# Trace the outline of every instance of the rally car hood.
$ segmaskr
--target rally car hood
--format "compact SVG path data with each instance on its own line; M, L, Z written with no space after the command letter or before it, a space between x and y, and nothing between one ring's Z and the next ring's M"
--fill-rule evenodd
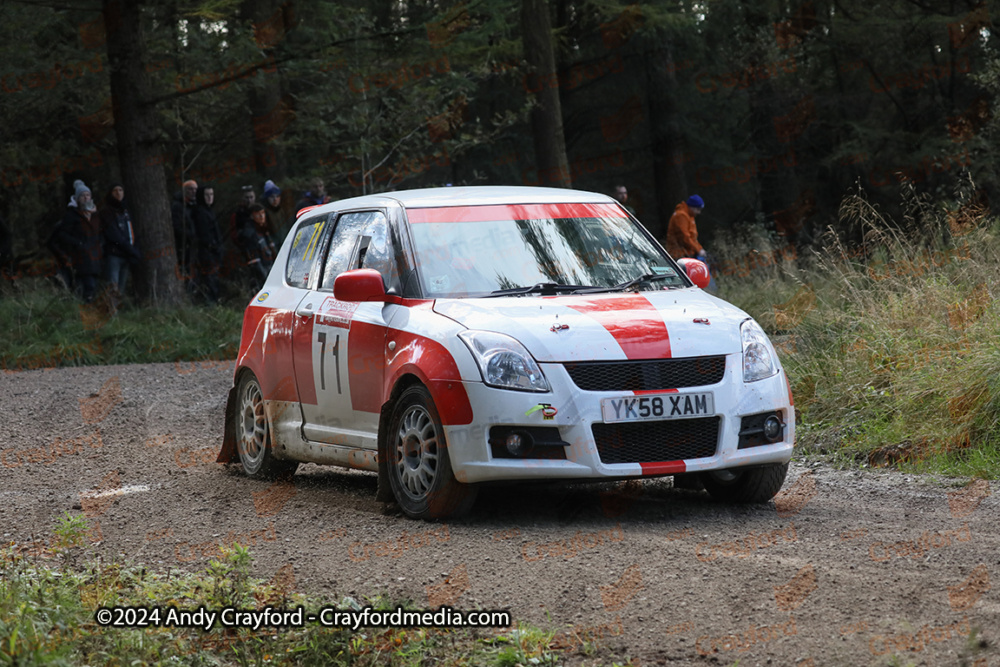
M472 329L503 333L515 337L539 362L560 362L604 360L650 359L736 353L741 351L740 323L749 316L739 309L696 288L655 291L545 297L531 296L467 299L440 299L435 302L434 311Z

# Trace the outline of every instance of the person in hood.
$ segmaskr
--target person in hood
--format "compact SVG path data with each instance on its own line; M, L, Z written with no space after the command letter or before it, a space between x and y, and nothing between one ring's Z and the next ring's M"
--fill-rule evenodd
M198 188L196 198L196 206L193 216L197 239L196 280L195 290L201 293L210 304L218 304L220 297L220 273L223 257L223 243L213 206L215 194L212 186L205 185Z
M697 194L691 196L685 201L680 203L675 207L675 211L669 221L666 237L666 248L669 254L676 259L684 257L696 258L705 262L706 256L705 251L699 242L695 219L702 211L704 207L704 200Z
M130 213L125 203L124 188L119 184L113 184L104 199L99 215L104 242L105 264L105 276L111 288L113 306L117 308L117 301L124 292L130 269L135 270L140 265L142 257L136 244L134 229Z
M100 219L90 190L81 179L73 182L74 191L62 221L57 225L49 241L49 248L54 247L65 254L65 258L72 267L76 286L79 290L84 302L91 303L96 295L97 280L101 272L103 253Z

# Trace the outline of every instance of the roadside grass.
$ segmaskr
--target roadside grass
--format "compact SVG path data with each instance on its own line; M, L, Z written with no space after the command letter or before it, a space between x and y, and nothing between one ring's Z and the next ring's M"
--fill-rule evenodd
M991 478L1000 475L1000 316L995 293L1000 267L1000 222L959 193L951 204L934 204L904 190L906 218L902 223L887 219L860 195L846 197L838 214L860 243L851 246L828 233L818 249L807 256L760 264L745 276L723 276L718 295L747 311L769 332L791 381L797 416L797 443L801 451L833 455L834 461L867 466L895 466L905 470ZM727 256L774 256L779 245L759 232L751 232L722 248Z
M13 544L0 550L0 664L26 666L91 665L373 665L554 665L560 662L560 649L552 645L553 633L520 624L512 628L453 629L449 628L331 628L312 622L296 628L225 629L217 622L212 629L161 627L130 629L98 626L95 613L98 608L137 606L217 611L224 607L291 610L301 605L307 613L318 613L322 605L358 609L369 604L376 610L394 610L398 602L381 596L361 602L348 598L333 602L294 592L289 577L277 576L269 583L250 576L252 557L248 549L237 544L220 547L219 557L198 573L148 571L144 566L102 561L89 552L86 537L89 526L83 515L63 516L47 549L27 556ZM415 604L402 602L404 609L416 609Z
M4 323L5 335L0 338L0 367L6 370L24 370L66 366L208 360L231 360L237 355L243 310L231 305L213 307L193 306L170 309L150 307L125 307L113 313L105 300L99 298L92 304L83 304L64 290L58 289L42 279L28 279L16 290L8 290L0 300L0 322Z

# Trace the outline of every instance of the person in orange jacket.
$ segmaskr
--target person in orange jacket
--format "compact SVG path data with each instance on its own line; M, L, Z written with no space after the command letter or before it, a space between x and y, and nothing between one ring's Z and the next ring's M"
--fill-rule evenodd
M695 217L701 213L704 207L704 201L700 196L695 194L677 205L674 213L669 221L666 237L666 247L669 254L675 258L690 257L705 261L706 255L703 247L699 244Z

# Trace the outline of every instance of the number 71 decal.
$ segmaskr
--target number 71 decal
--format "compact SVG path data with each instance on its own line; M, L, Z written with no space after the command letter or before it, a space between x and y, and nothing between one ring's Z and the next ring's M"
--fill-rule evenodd
M321 344L320 363L320 370L321 390L325 391L325 353L327 341L327 337L326 332L318 332L318 340ZM337 393L342 394L339 364L339 334L336 334L331 350L335 361L335 369L337 384Z

